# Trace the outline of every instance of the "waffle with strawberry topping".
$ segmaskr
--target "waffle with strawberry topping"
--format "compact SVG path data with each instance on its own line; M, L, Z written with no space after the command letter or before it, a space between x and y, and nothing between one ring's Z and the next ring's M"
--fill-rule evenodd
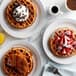
M2 63L3 61L2 66L3 72L8 76L28 76L28 74L32 71L33 67L33 59L32 54L30 50L31 49L29 49L25 47L26 48L20 47L15 47L11 48L4 56L3 59Z
M76 32L73 30L69 28L65 27L64 28L60 28L55 31L51 36L49 39L48 44L49 42L49 47L51 51L55 56L60 57L68 57L76 55Z

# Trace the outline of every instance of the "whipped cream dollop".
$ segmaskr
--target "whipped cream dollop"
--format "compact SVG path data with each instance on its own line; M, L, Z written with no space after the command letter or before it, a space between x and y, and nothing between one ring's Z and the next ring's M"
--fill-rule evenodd
M16 7L13 11L13 16L17 22L23 22L27 20L29 16L29 10L26 6L22 5L20 5Z

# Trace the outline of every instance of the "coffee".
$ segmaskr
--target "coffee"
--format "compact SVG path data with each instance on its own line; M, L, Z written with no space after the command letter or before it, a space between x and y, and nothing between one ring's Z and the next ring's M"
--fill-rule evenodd
M67 0L67 4L68 8L72 10L76 10L76 0Z
M49 8L48 9L48 14L51 15L56 16L60 14L64 14L63 13L61 10L59 5L57 4L50 4Z
M53 13L58 13L58 11L59 11L57 6L53 6L51 10L52 10Z

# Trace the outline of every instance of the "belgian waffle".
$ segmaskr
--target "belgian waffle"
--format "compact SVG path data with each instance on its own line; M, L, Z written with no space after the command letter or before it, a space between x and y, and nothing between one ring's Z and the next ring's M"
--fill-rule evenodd
M37 14L37 7L34 2L33 2L29 0L12 0L8 5L5 10L5 17L10 26L12 26L18 29L22 29L26 28L30 26L33 26L31 25L35 22ZM27 20L23 22L17 22L12 16L13 8L14 10L15 6L16 3L21 4L25 6L29 9L29 16Z
M33 67L33 63L32 52L31 54L30 49L26 48L19 47L15 47L11 49L10 48L9 52L6 53L3 59L3 61L2 66L3 64L2 68L5 74L9 76L28 76L28 74L32 71Z
M73 38L75 42L76 40L76 32L71 29L70 29L66 27L64 28L60 28L55 31L51 36L48 41L48 43L50 50L55 56L60 57L69 57L75 55L76 55L76 47L74 49L72 49L70 50L72 51L67 54L62 54L61 51L58 50L57 47L58 49L58 44L60 44L60 40L57 45L57 40L55 43L56 32L58 35L63 34L61 33L65 30L69 30L73 32ZM57 39L57 38L56 37L56 39ZM76 43L75 45L76 46Z

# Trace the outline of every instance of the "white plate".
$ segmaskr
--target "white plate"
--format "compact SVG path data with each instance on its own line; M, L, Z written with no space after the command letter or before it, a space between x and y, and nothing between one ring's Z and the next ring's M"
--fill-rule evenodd
M48 40L50 36L52 33L53 32L57 29L61 27L68 27L73 29L76 30L76 21L69 19L58 19L58 20L49 25L44 34L43 39L43 47L46 54L51 60L57 63L62 64L68 64L75 63L76 61L76 56L74 56L67 58L60 58L55 56L51 53L49 48L48 47Z
M9 45L7 45L3 48L0 50L1 54L0 52L0 61L2 58L9 49L13 47L22 47L20 46L25 47L27 47L31 49L33 54L34 66L33 70L32 71L29 75L30 76L36 76L38 73L39 75L39 71L41 70L41 58L39 53L37 49L36 48L35 49L33 45L25 41L21 40L22 41L16 40L14 41L13 41L9 43L7 44ZM3 72L0 70L0 76L4 76Z
M10 26L9 25L5 19L4 15L4 11L6 7L11 0L6 0L8 1L4 0L3 1L0 7L1 12L0 10L0 23L3 29L10 35L17 38L24 38L32 36L33 34L39 31L40 31L43 26L43 22L44 14L43 15L44 10L42 4L40 0L34 0L34 1L37 5L38 6L37 15L36 21L32 24L32 26L22 30L17 29L13 28Z

